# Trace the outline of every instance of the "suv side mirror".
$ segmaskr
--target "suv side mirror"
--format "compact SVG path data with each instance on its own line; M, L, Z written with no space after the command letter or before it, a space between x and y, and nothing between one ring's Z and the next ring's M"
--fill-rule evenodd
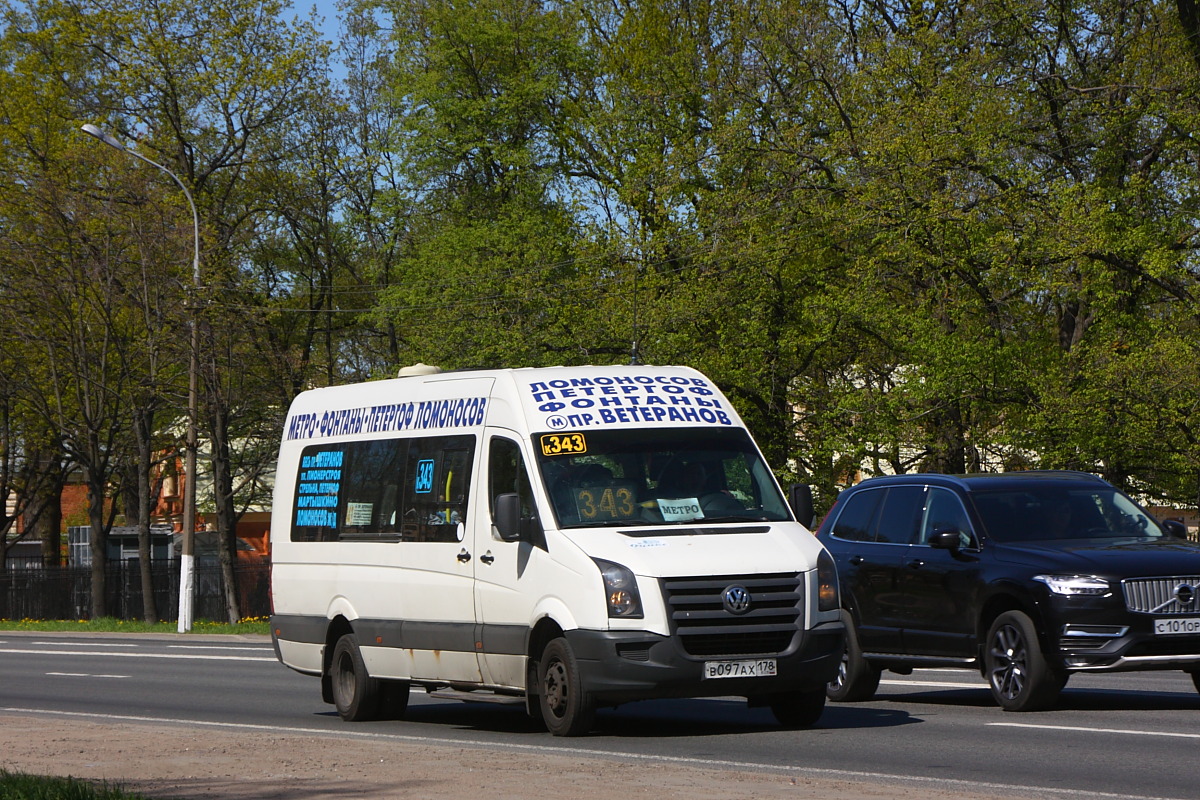
M961 545L962 541L962 536L960 532L956 530L939 530L929 537L927 544L934 548L952 550L958 549Z
M1186 526L1182 521L1174 519L1167 519L1162 521L1161 526L1169 537L1184 540L1188 539Z
M805 484L793 484L788 491L788 502L798 521L811 530L815 515L812 487Z

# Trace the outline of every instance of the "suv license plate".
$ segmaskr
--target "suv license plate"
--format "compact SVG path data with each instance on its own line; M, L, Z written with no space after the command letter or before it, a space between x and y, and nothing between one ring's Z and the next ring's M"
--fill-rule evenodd
M738 678L775 676L777 672L777 662L773 659L753 660L709 661L704 663L704 671L703 675L704 679L717 678Z
M1154 631L1156 635L1200 635L1200 618L1177 618L1175 619L1155 619L1154 624Z

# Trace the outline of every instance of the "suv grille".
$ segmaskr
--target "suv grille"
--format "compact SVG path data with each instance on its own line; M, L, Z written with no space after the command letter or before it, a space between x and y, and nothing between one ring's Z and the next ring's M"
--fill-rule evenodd
M1122 584L1127 609L1132 612L1165 614L1200 613L1200 575L1137 579L1122 580ZM1189 603L1182 601L1191 598ZM1185 586L1182 591L1176 591Z
M716 576L662 579L673 632L677 635L685 652L693 656L768 655L782 653L790 647L802 623L803 575L798 573L768 575ZM751 597L749 611L735 615L723 604L723 593L731 586L743 586Z

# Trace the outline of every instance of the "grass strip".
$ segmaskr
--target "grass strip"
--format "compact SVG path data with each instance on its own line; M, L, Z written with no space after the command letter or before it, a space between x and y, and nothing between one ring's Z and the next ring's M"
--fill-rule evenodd
M28 619L16 620L0 619L0 631L88 632L153 633L177 633L177 622L169 621L152 624L136 620L123 620L112 618L99 618L95 620L34 620ZM250 634L269 634L268 619L264 617L244 618L235 624L195 620L190 633Z
M126 792L119 786L102 782L98 784L70 777L53 777L29 775L0 770L0 800L146 800L144 795Z

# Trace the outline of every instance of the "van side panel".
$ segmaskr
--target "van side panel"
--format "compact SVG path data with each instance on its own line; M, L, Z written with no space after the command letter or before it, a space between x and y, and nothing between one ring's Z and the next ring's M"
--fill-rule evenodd
M469 502L471 481L456 489L463 472L479 470L479 433L493 382L491 377L431 383L418 401L380 395L379 388L395 388L396 382L316 391L298 398L289 416L289 438L282 447L274 507L288 511L273 515L273 598L276 615L326 621L344 618L356 633L367 669L377 677L478 683L481 679L476 651L473 563L469 557L468 525L450 491L466 493ZM313 647L325 645L324 634L318 642L280 645L281 659L296 658L295 668L313 672ZM301 523L324 522L326 498L339 503L340 519L330 510L331 525ZM440 462L447 454L438 447L447 442L456 450L453 470ZM375 477L355 484L358 473Z

